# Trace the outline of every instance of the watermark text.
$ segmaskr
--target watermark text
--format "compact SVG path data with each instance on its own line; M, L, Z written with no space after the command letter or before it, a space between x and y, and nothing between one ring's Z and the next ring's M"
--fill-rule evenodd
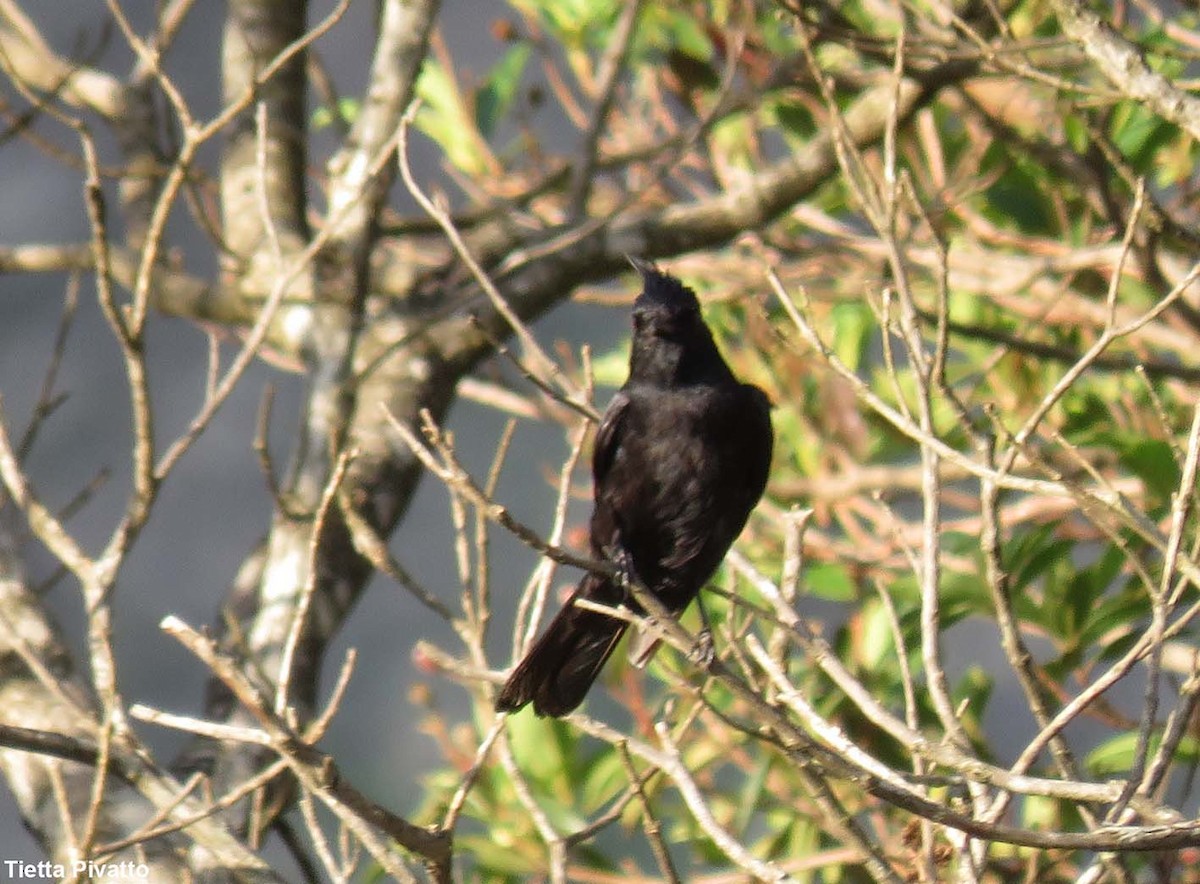
M63 880L69 877L79 878L83 877L98 881L143 881L148 880L150 872L146 864L129 861L106 863L87 861L79 861L67 864L44 860L37 863L8 859L0 861L7 879L11 881Z

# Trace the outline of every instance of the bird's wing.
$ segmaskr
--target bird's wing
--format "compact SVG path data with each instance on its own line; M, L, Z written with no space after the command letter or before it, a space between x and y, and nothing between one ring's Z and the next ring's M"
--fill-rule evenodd
M744 461L747 472L745 508L748 513L756 504L765 490L769 475L774 443L774 435L770 413L771 403L765 392L753 384L743 384L742 388L746 397L745 426L753 429L750 438L753 442L747 451Z
M593 450L592 465L594 482L597 486L601 485L613 462L621 442L624 418L628 410L630 399L626 392L619 390L610 403L603 416L597 432Z

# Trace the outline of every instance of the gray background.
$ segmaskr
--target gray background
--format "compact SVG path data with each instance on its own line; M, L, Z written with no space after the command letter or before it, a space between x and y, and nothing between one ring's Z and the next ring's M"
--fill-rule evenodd
M157 628L168 613L197 626L210 623L240 562L269 525L271 501L251 448L261 396L269 384L276 389L272 438L278 469L284 468L303 398L303 379L257 364L164 486L153 516L122 570L114 602L116 651L124 699L182 713L201 713L203 666ZM350 646L358 650L358 668L339 716L323 745L362 789L400 812L411 811L419 795L413 784L441 761L431 740L413 730L417 712L406 698L415 676L409 652L420 637L457 649L449 629L389 580L376 579L328 655L330 679ZM57 388L70 396L44 427L28 464L37 492L50 506L63 506L104 467L113 473L106 486L68 526L93 553L106 541L123 505L128 486L129 413L124 375L115 342L96 304L93 280L87 276ZM84 243L89 236L79 177L19 137L0 146L0 243ZM67 280L62 274L0 278L0 389L12 434L19 437L30 416L55 339ZM182 432L202 401L208 345L203 331L183 320L155 317L150 324L148 360L160 448ZM457 591L446 497L438 483L426 479L391 547L406 567L453 607ZM521 519L544 530L555 498L545 476L555 473L567 449L561 431L524 423L518 429L499 492ZM198 116L208 118L219 108L218 52L224 3L197 3L165 65ZM317 46L344 96L358 94L365 79L374 3L362 1ZM42 0L24 5L54 48L63 53L95 46L108 15L101 0ZM492 39L479 3L446 0L439 21L463 74L483 75L503 48ZM621 309L567 305L535 325L541 341L589 342L600 353L616 345L627 321ZM465 401L450 416L466 463L479 473L485 470L504 423L502 415ZM499 639L506 639L513 606L534 559L508 537L495 537L493 571ZM0 860L39 861L42 852L25 832L6 789L0 783ZM48 602L83 661L83 622L77 585L65 579L48 591ZM211 279L214 269L210 245L185 227L169 241L188 271ZM129 71L132 57L114 32L96 65L119 75ZM414 148L415 171L422 181L440 178L435 149L418 143ZM146 740L170 757L185 738L168 730L137 725ZM438 701L463 709L463 692L440 678L428 679ZM39 550L30 557L31 582L48 579L55 563ZM143 1L122 4L144 34L154 4ZM79 143L60 126L43 124L37 130L72 150ZM321 134L309 163L322 163L334 140ZM403 210L413 205L399 184L392 203ZM333 5L314 2L313 22ZM216 144L203 155L212 168Z

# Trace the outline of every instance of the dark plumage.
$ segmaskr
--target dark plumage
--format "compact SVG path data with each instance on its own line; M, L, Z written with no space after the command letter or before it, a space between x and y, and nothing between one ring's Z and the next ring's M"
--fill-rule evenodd
M760 388L739 382L721 356L702 317L695 294L675 278L642 261L633 262L643 278L643 289L633 306L633 337L629 378L605 411L596 437L592 462L595 503L589 529L592 556L611 561L651 592L673 615L683 611L718 567L765 488L773 444L768 398ZM624 605L641 610L621 581L589 573L505 683L495 703L498 710L516 711L531 701L538 716L567 714L580 704L628 625L623 621L573 605L579 597L608 606Z

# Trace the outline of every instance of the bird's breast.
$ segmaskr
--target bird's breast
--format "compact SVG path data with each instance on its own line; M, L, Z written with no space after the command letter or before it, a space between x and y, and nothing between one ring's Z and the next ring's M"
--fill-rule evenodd
M752 418L739 388L705 387L629 392L630 400L612 466L596 490L596 509L593 521L593 542L602 546L619 542L630 555L640 577L669 603L674 596L684 605L714 570L740 530L760 490L746 487L757 480L747 474L747 465L761 455L745 451L747 423Z

